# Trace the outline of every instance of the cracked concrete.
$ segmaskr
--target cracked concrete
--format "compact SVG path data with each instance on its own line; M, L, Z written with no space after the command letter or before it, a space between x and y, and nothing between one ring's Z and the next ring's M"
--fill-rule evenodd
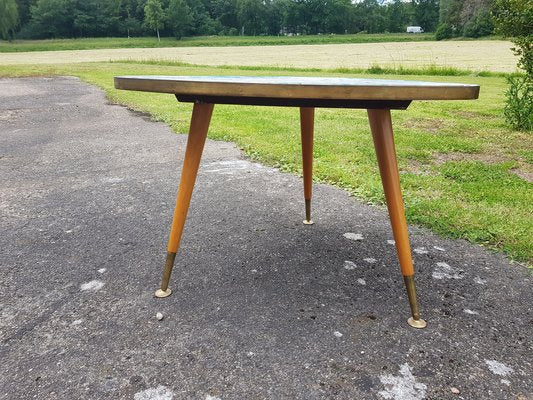
M147 121L122 107L107 104L102 92L73 78L0 79L0 399L394 399L533 399L532 339L532 278L524 267L507 262L506 258L462 241L446 240L418 227L410 227L421 306L429 327L424 330L412 330L406 323L408 308L386 211L357 202L339 188L315 184L313 226L304 226L301 178L247 161L232 144L208 140L172 283L174 295L164 300L151 297L159 282L186 136L173 134L164 124Z

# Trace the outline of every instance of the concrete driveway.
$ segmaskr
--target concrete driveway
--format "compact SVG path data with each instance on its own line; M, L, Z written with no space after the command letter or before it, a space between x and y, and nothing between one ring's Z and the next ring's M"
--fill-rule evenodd
M103 92L74 78L0 79L0 399L294 399L533 399L533 351L532 278L525 267L507 262L506 258L465 242L442 239L422 228L411 228L420 301L428 329L415 331L405 323L409 313L386 211L359 203L337 187L315 185L313 226L304 226L301 178L247 161L231 143L208 141L172 283L174 294L165 300L152 298L160 277L186 136L172 134L169 128L119 106L107 104ZM155 318L157 311L165 315L161 322Z

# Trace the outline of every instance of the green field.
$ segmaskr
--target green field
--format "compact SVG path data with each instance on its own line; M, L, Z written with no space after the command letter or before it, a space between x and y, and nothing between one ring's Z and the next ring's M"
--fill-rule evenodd
M399 161L408 222L426 226L443 235L467 240L504 251L512 258L531 263L533 259L533 182L533 137L530 133L512 131L507 128L502 117L506 80L497 76L422 76L410 75L409 79L474 83L481 85L480 99L475 101L430 102L426 101L414 102L408 110L393 112ZM151 114L155 120L164 121L177 132L187 132L191 104L177 104L172 95L119 91L113 89L113 76L121 74L210 75L236 75L375 76L340 72L251 69L116 63L92 63L55 66L0 66L0 76L74 75L105 90L110 100ZM341 186L363 201L383 205L383 194L365 111L320 109L316 112L315 179ZM259 112L251 107L216 105L209 136L213 139L235 142L249 157L288 172L301 173L298 110L293 108L265 108ZM397 75L379 74L380 78L399 79Z
M0 52L17 52L40 51L65 50L107 49L118 48L146 48L169 47L224 46L251 46L274 45L319 44L362 43L387 42L424 41L435 40L433 33L413 34L363 34L341 35L318 35L286 36L212 36L183 38L179 40L172 38L161 38L160 42L155 37L123 38L94 38L72 39L38 40L20 40L9 42L0 40Z

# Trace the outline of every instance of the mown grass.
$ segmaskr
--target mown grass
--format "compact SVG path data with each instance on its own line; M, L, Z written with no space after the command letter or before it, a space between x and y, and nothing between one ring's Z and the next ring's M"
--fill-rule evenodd
M533 259L533 184L517 176L532 175L533 138L529 133L509 130L501 117L506 84L502 76L432 76L430 80L481 84L480 99L475 101L415 101L407 111L394 111L396 142L408 222L429 227L439 233L450 237L461 238L506 252L512 258L531 263ZM343 187L362 200L374 204L383 204L383 194L366 115L363 110L318 109L316 114L315 179ZM170 95L122 91L113 89L113 76L134 74L195 75L295 75L295 70L280 70L117 63L96 63L58 66L24 66L0 67L0 76L74 75L105 90L110 100L140 111L149 112L155 120L164 121L177 132L187 132L191 105L179 103ZM260 108L225 105L217 105L209 134L212 139L235 142L249 157L288 172L301 173L298 110L293 108ZM304 76L373 76L351 73L298 70L296 74ZM409 79L428 80L427 76L412 75ZM380 74L380 78L396 78L399 76Z

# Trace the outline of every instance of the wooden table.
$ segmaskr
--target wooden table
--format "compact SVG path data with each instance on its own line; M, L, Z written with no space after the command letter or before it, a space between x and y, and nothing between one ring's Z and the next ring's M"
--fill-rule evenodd
M367 111L400 265L406 287L412 315L407 322L414 328L424 328L426 323L420 316L416 293L413 265L398 172L390 109L406 109L413 100L456 100L477 99L480 86L448 83L391 80L301 77L236 77L212 76L115 76L115 88L120 89L174 94L179 101L194 103L188 139L168 245L168 251L161 286L155 293L155 297L168 297L171 293L168 285L182 234L214 104L229 104L300 107L300 111L305 209L304 224L311 225L312 166L313 156L314 112L315 107L340 108L363 108Z

